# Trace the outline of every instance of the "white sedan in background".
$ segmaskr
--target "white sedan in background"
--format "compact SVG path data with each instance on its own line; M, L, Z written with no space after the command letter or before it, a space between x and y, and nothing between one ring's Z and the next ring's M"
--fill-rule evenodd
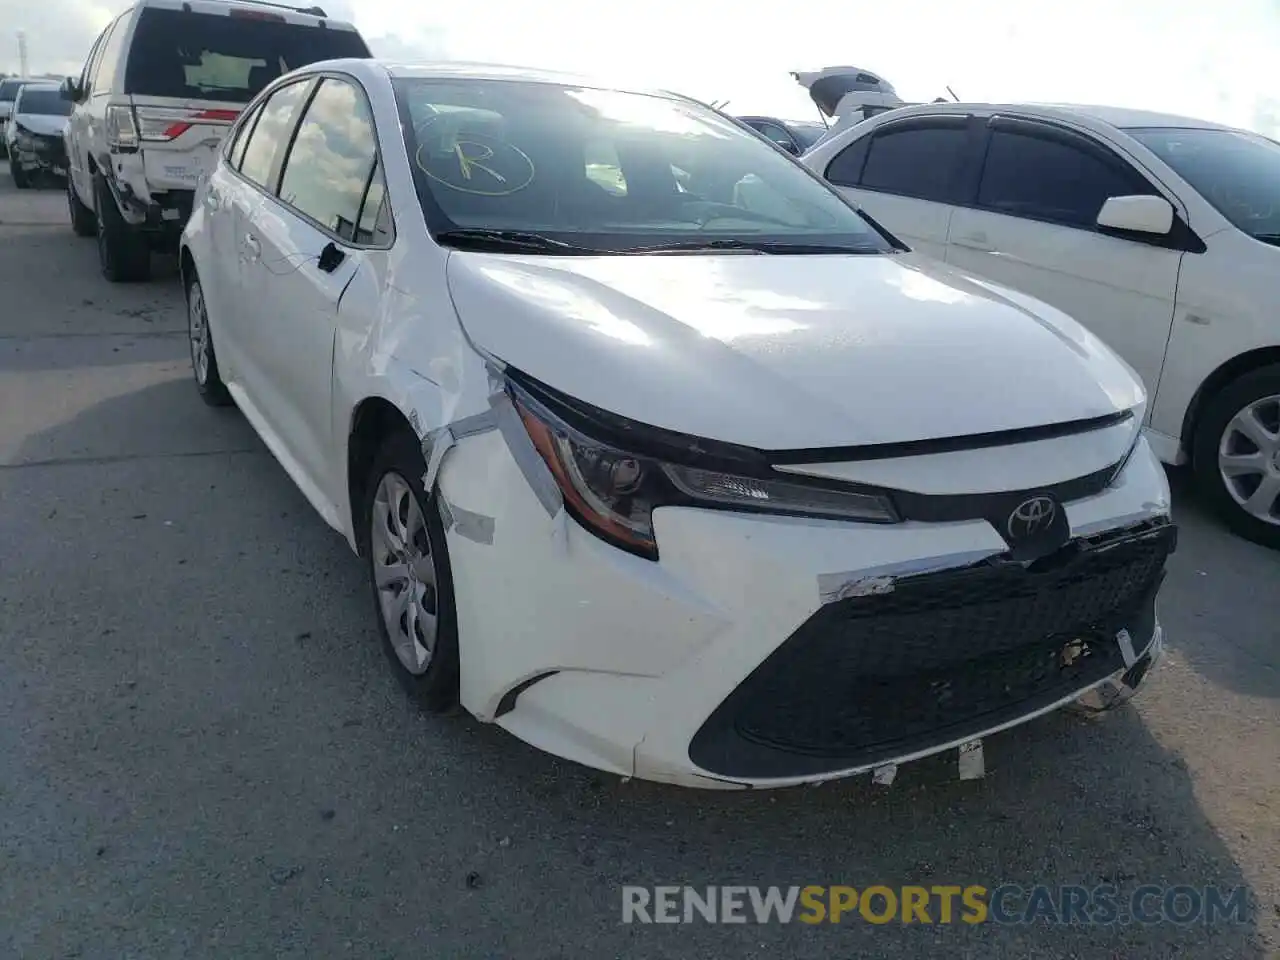
M802 161L912 247L971 273L1033 295L1065 311L1103 339L1138 371L1152 398L1147 413L1148 436L1157 455L1168 464L1190 463L1204 496L1239 534L1280 548L1280 208L1280 144L1252 133L1176 116L1100 107L934 103L901 109L865 121L816 146Z
M577 79L489 67L409 67L336 60L281 77L244 110L200 194L181 247L196 387L210 403L235 402L318 511L365 558L382 641L400 677L430 708L462 707L544 749L614 773L706 787L770 786L827 780L958 747L1081 698L1112 704L1137 688L1162 649L1154 602L1175 537L1165 479L1140 432L1147 398L1132 370L1062 312L907 253L793 160L732 120L681 97L605 88Z

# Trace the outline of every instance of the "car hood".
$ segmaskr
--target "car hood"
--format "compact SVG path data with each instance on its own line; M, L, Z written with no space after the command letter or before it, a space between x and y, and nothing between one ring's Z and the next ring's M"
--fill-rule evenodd
M1036 300L972 279L918 255L641 255L598 257L536 257L454 251L448 262L448 284L462 325L475 346L566 394L632 420L702 437L771 450L871 444L955 437L1098 417L1135 407L1146 398L1131 368L1066 315Z
M14 118L16 123L30 132L39 135L61 135L69 122L69 118L60 116L53 116L41 114L31 114L21 113Z

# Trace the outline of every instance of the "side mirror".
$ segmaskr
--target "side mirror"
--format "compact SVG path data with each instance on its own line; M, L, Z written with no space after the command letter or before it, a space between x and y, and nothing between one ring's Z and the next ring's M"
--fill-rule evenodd
M1134 195L1109 198L1103 205L1097 217L1097 225L1102 228L1159 235L1166 235L1172 230L1174 218L1173 206L1161 196Z
M788 153L792 155L798 156L800 152L795 143L789 140L785 141L775 140L775 144Z
M66 77L60 86L59 92L62 99L74 103L80 100L78 79L73 77Z

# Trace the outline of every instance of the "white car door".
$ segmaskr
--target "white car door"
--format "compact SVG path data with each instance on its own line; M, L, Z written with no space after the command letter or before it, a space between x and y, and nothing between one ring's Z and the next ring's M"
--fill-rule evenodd
M971 118L965 115L912 117L874 127L873 131L855 140L834 156L822 173L838 190L914 249L943 260L955 197L960 187L970 139Z
M208 254L200 265L206 303L211 315L222 319L243 309L239 294L242 282L242 258L238 255L237 238L242 234L244 225L242 218L245 206L252 201L255 190L251 185L243 183L238 175L245 151L262 108L260 103L243 118L232 133L220 162L214 165L202 190L197 193L198 203L202 204ZM219 342L220 372L224 382L233 382L235 378L234 357L235 345Z
M1104 145L1077 132L1044 122L995 117L987 126L991 134L973 204L957 207L950 222L947 260L957 266L1043 300L1069 314L1111 346L1135 369L1154 398L1171 329L1185 226L1179 218L1171 235L1113 235L1097 227L1096 218L1105 200L1114 196L1160 193L1143 174Z
M259 212L265 202L264 192L274 190L288 142L313 81L308 78L275 89L246 122L225 163L218 165L203 201L209 206L211 229L210 245L215 254L201 269L213 271L206 294L210 308L216 349L224 364L223 375L247 393L257 411L270 420L274 400L263 376L261 360L254 348L258 326L272 315L257 297L261 264L261 245L254 232Z
M389 245L389 237L376 228L384 192L371 111L364 93L351 80L325 76L308 102L282 167L278 196L265 198L249 230L260 246L259 263L246 290L260 313L245 341L261 376L260 393L268 402L263 412L293 460L328 503L336 501L340 478L337 474L331 410L332 362L340 299L365 256Z

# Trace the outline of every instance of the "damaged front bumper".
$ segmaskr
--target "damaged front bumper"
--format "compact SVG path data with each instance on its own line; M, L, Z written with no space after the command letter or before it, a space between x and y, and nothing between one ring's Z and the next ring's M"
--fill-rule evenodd
M775 787L821 782L873 771L885 783L901 763L960 747L962 777L981 770L980 739L1081 700L1103 707L1121 702L1141 683L1163 650L1154 599L1172 541L1167 482L1144 441L1106 492L1065 505L1075 553L1030 574L1007 557L1007 546L986 520L878 525L745 514L689 507L659 507L652 516L662 558L655 562L613 548L577 525L557 501L558 489L500 398L492 411L434 433L424 445L447 531L460 638L462 705L550 753L618 774L705 788ZM944 581L974 577L982 604ZM891 606L921 588L920 603ZM1005 588L1022 597L1019 605L1000 597ZM946 616L920 619L930 609Z
M43 137L34 137L27 135L11 143L9 153L9 163L29 174L46 174L65 176L67 171L67 163L65 147L61 138Z

